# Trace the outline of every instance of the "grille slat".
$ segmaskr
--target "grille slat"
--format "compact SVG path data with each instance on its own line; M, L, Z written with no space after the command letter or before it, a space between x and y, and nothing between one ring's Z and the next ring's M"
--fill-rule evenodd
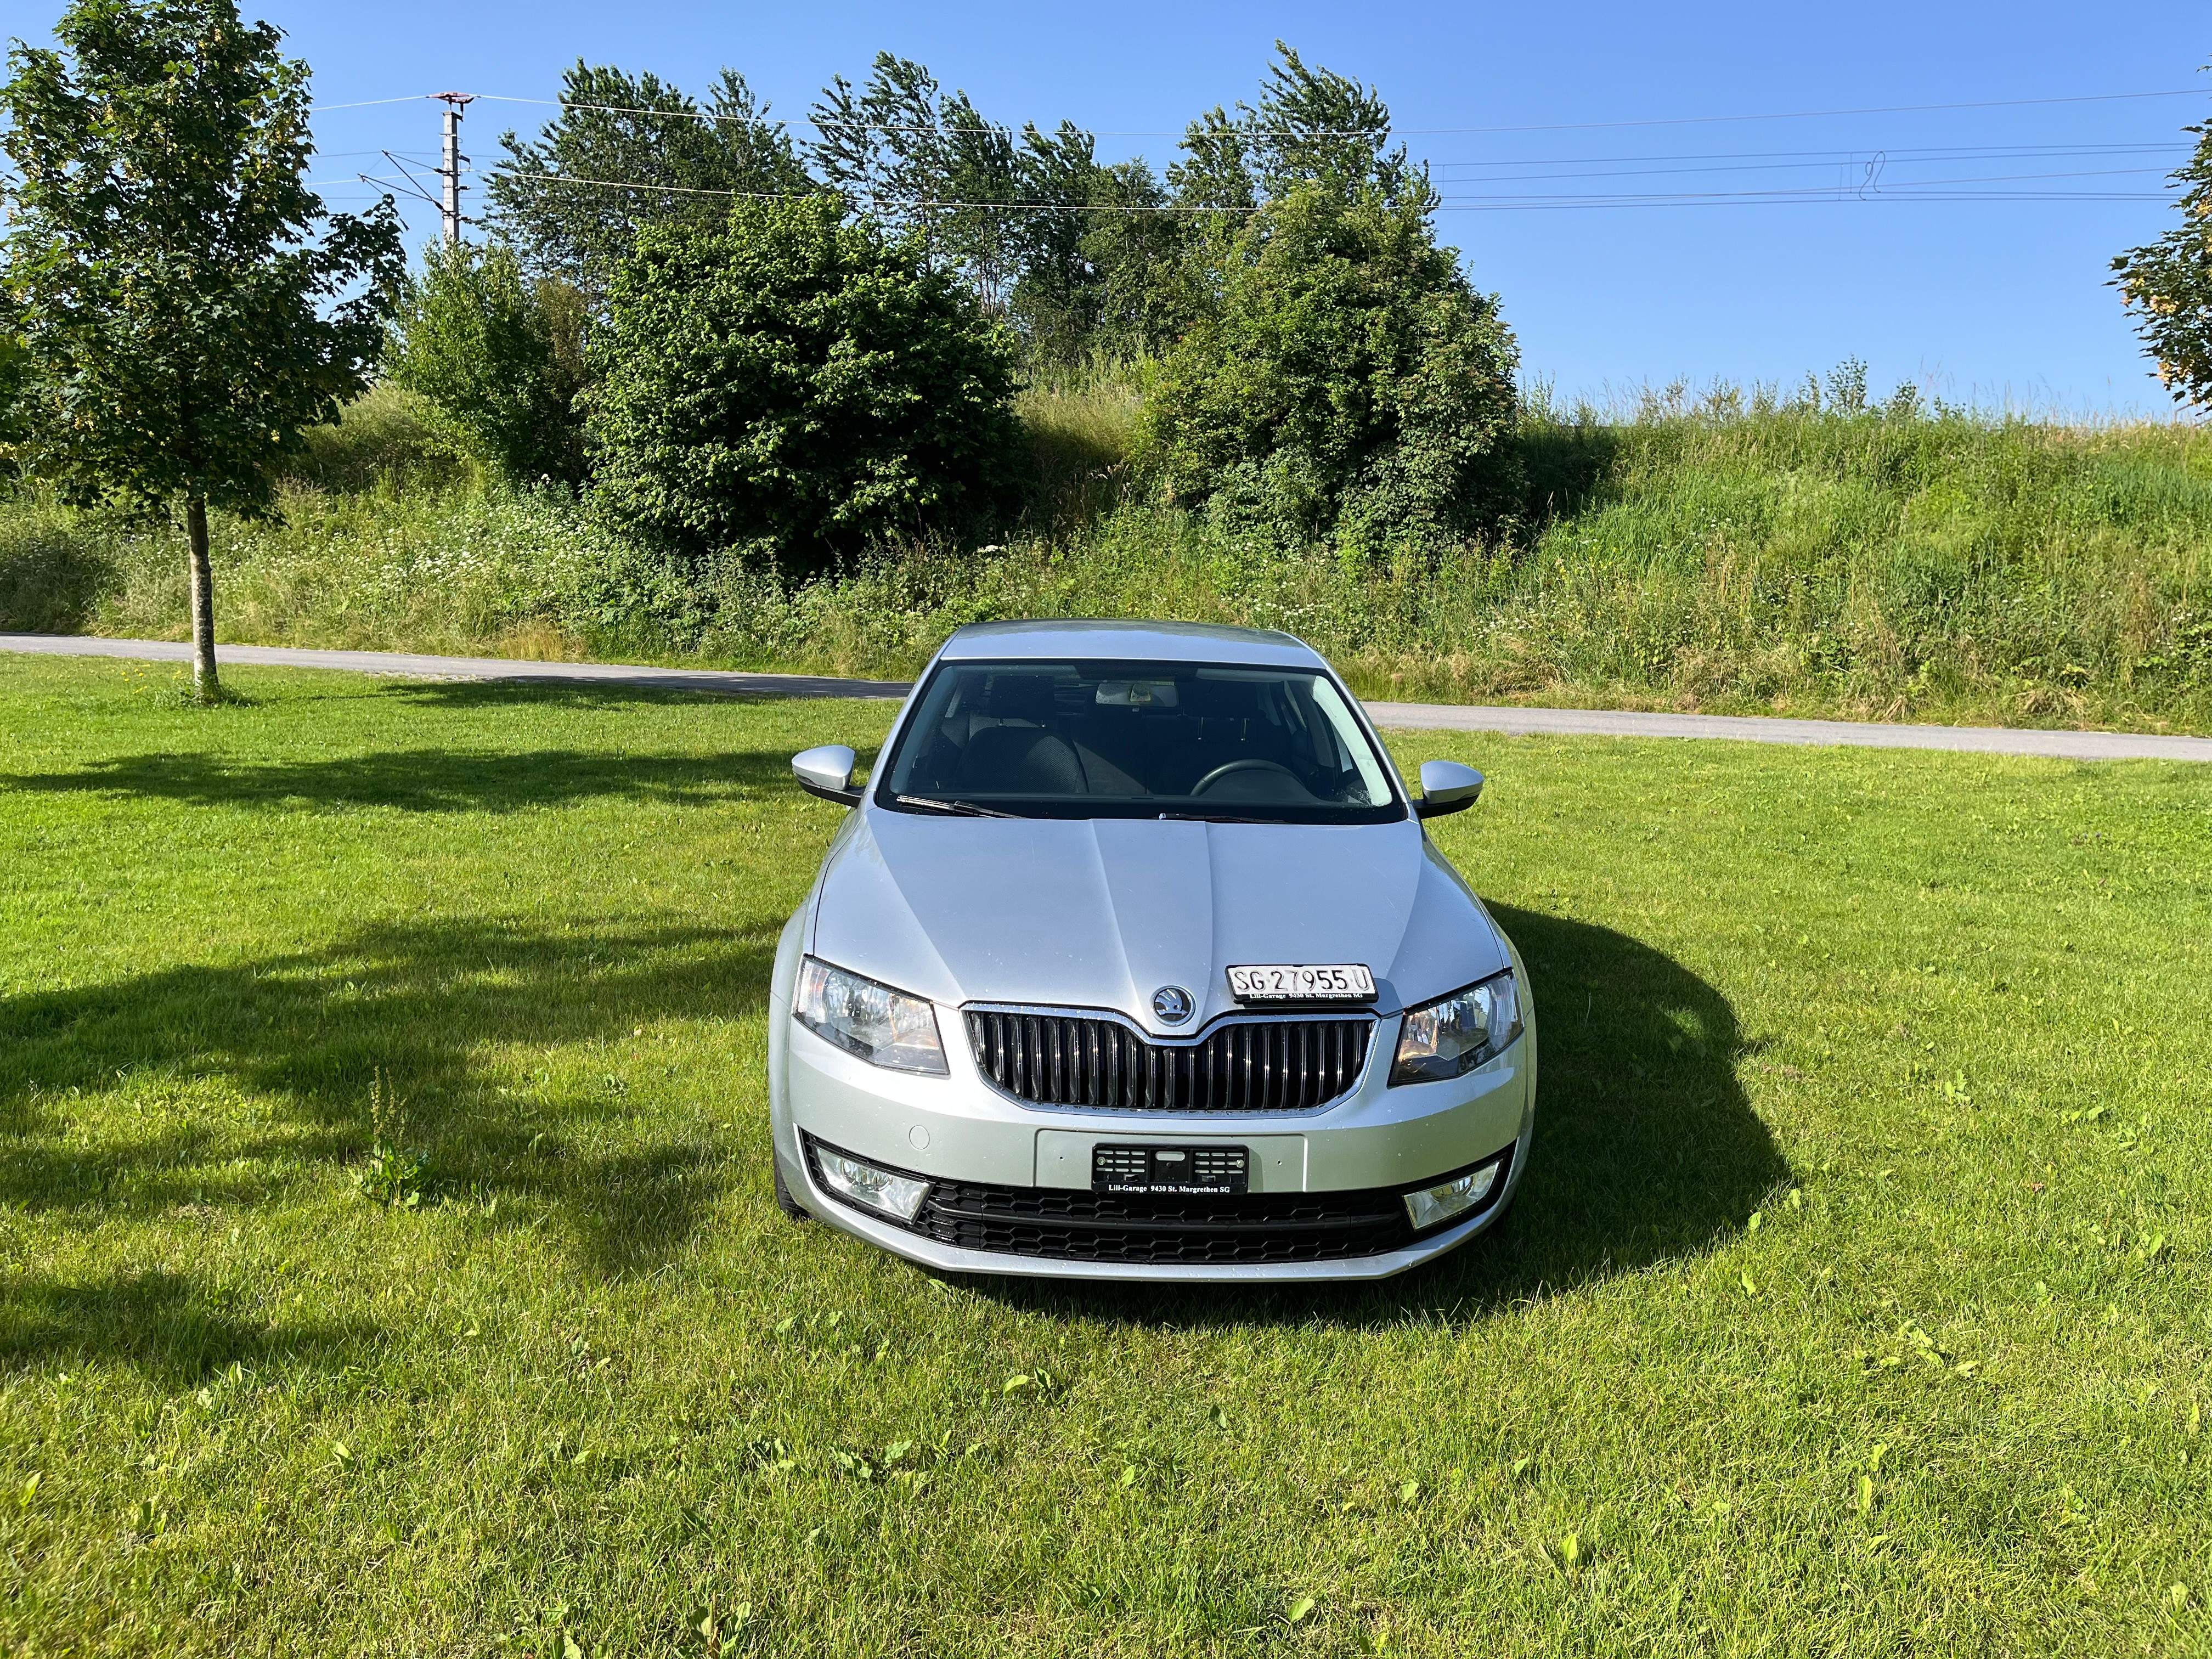
M1333 1102L1355 1085L1366 1060L1375 1023L1365 1018L1231 1021L1192 1042L1155 1042L1103 1017L986 1009L965 1013L971 1046L980 1068L1002 1091L1028 1103L1160 1112L1306 1111Z

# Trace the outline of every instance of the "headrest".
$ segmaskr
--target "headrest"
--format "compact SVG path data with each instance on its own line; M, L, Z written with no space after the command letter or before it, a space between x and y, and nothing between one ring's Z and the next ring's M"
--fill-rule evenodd
M1056 713L1052 679L1048 675L1030 673L994 673L990 677L979 713L1003 720L1021 720L1041 725L1049 723Z

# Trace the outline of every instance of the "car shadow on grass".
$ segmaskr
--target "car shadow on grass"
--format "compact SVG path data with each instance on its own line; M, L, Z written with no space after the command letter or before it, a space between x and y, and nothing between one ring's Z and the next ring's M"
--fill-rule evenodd
M1491 1231L1430 1265L1376 1285L1304 1287L1085 1285L1062 1281L973 1279L981 1292L1042 1311L1205 1327L1319 1321L1348 1325L1389 1324L1415 1317L1459 1321L1708 1251L1738 1231L1790 1170L1736 1078L1749 1049L1729 1002L1713 986L1662 951L1603 926L1493 904L1492 913L1521 948L1529 975L1540 1047L1535 1136L1513 1211Z
M565 806L595 798L696 806L788 793L793 789L787 755L739 751L701 755L635 755L594 750L471 751L425 747L311 760L258 762L195 753L159 753L108 758L69 772L0 776L0 790L167 799L196 805L228 805L283 810L383 806L418 812L504 812Z
M516 1225L550 1214L590 1271L612 1277L649 1269L689 1242L733 1173L726 1151L680 1124L641 1135L617 1062L590 1062L589 1044L620 1043L637 1028L668 1019L740 1018L764 1005L777 928L767 921L749 933L693 927L546 927L471 921L367 926L312 949L228 965L185 965L106 983L0 998L0 1204L93 1219L154 1217L183 1205L261 1204L362 1160L373 1141L368 1093L380 1079L405 1115L392 1138L429 1152L427 1195L472 1201ZM142 1131L133 1109L104 1104L102 1095L149 1088L161 1103ZM513 1055L533 1048L563 1053L563 1069L519 1079ZM193 1093L211 1090L216 1103L194 1117ZM485 1050L504 1050L505 1062L488 1074Z

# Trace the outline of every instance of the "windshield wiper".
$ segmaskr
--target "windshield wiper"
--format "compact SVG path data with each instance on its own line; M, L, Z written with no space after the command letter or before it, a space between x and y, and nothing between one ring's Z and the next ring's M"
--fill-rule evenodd
M1267 824L1279 825L1288 823L1288 819L1170 811L1160 813L1158 817L1162 821L1195 822L1227 824Z
M893 797L898 804L921 807L960 815L1000 818L1014 818L1021 815L959 799L945 799L903 794Z

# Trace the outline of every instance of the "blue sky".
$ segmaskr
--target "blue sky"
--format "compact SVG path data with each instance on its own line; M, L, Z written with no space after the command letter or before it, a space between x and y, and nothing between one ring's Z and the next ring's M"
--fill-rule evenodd
M2167 228L2162 176L2187 153L2180 126L2212 113L2212 18L2201 5L1866 3L1850 8L1715 4L710 4L663 1L334 4L326 0L250 0L315 67L318 103L337 104L448 89L546 99L578 56L702 87L721 64L735 66L795 125L830 75L860 76L879 47L918 59L1004 122L1074 120L1099 132L1102 154L1170 160L1176 133L1199 109L1252 95L1278 35L1315 61L1374 83L1451 200L1440 227L1520 334L1527 374L1593 397L1674 380L1792 382L1854 354L1869 362L1877 392L1912 379L1949 398L2096 413L2166 410L2106 278L2111 255ZM322 178L384 167L376 149L434 149L437 106L404 102L321 114ZM466 149L488 163L502 126L532 127L548 111L486 100L471 112ZM40 38L58 8L10 0L4 32ZM1893 108L2179 91L2189 94L1946 110ZM1718 195L1710 202L1590 205L1602 193ZM1711 118L1878 108L1885 112L1778 119ZM1571 204L1476 208L1513 196ZM1792 193L1778 201L1727 194L1763 188ZM2062 192L2148 199L2025 199ZM2008 200L1928 199L2015 192Z

